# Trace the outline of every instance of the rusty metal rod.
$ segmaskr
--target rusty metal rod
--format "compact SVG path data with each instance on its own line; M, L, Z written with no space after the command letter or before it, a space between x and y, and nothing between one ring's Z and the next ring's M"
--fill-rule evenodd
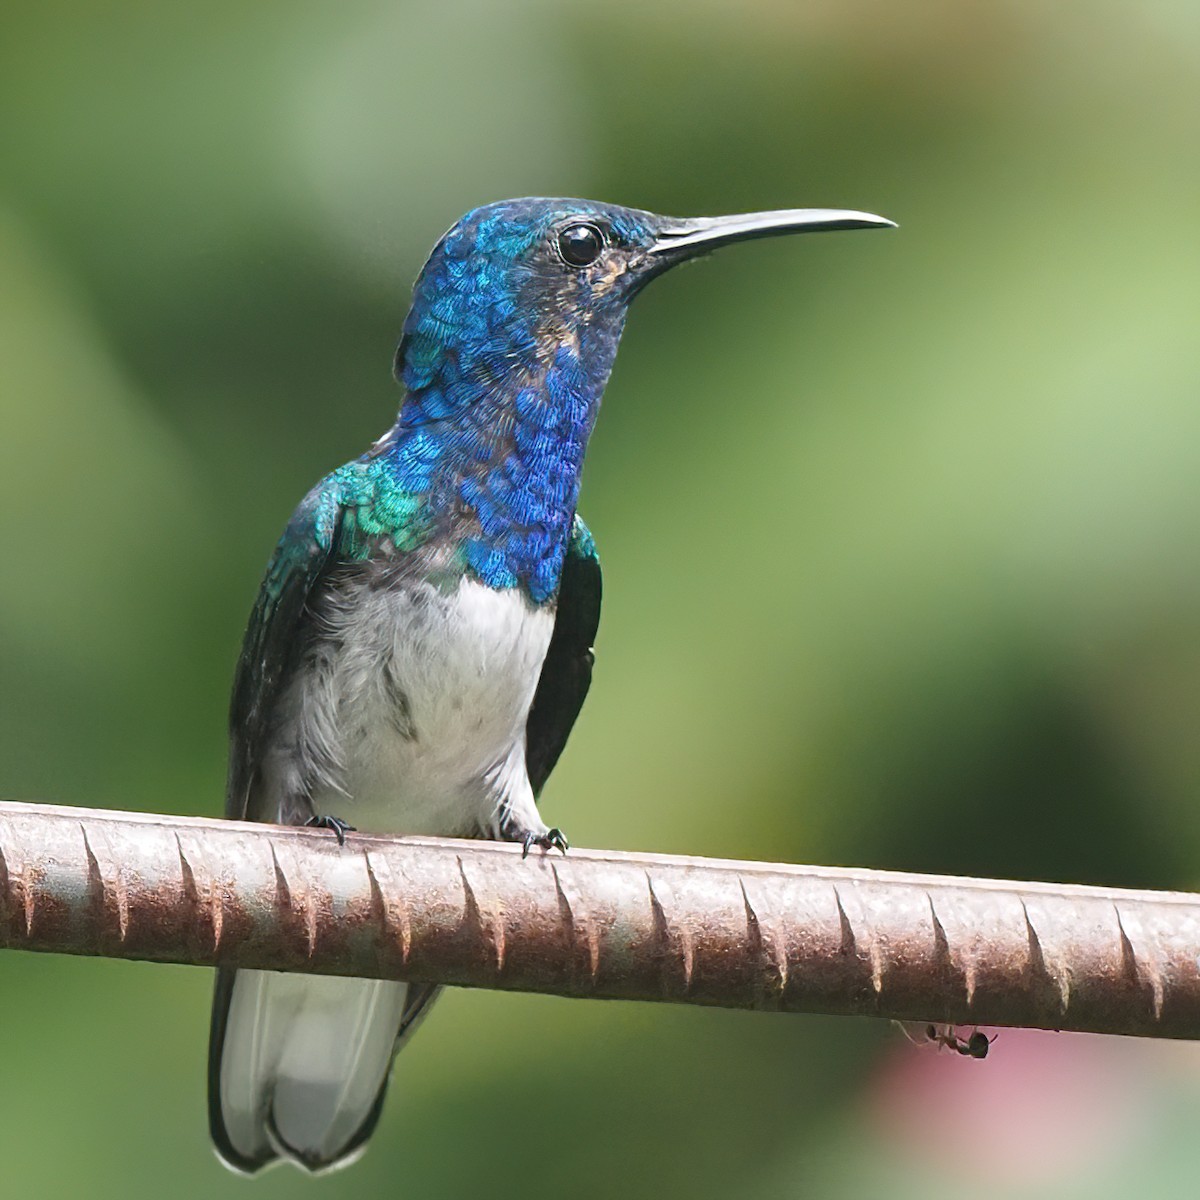
M342 848L328 832L211 820L0 802L0 947L126 958L421 980L572 996L672 1001L740 1008L872 1015L911 1020L1022 1026L1181 1038L1200 1038L1200 896L583 850L521 857L519 847L483 842L350 835Z

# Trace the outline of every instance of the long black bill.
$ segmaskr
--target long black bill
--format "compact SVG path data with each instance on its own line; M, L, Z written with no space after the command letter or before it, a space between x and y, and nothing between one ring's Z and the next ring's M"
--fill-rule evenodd
M675 260L707 252L729 243L756 238L808 232L870 228L895 228L895 223L883 217L863 212L832 209L795 209L716 217L671 220L661 228L649 253Z

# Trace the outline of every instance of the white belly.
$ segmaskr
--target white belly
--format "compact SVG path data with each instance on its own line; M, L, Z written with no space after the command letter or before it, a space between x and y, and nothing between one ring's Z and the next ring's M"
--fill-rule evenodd
M364 832L473 835L493 821L500 805L532 798L524 763L526 721L553 628L553 613L535 607L515 589L496 591L465 577L452 592L419 583L393 590L361 584L343 590L321 624L325 636L315 657L291 684L284 701L275 774L282 791L294 781L297 760L308 764L313 811L343 818Z

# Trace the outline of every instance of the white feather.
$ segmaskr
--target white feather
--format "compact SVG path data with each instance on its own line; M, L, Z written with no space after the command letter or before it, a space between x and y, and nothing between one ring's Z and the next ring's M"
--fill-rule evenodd
M515 589L497 591L466 578L448 593L423 582L389 590L366 579L340 590L323 616L325 636L284 692L276 734L264 758L265 793L257 805L263 815L291 821L307 814L289 809L288 801L314 779L312 811L342 818L365 832L497 836L504 820L543 833L525 766L525 724L553 627L553 613L535 607ZM253 1159L267 1150L312 1164L341 1165L340 1153L366 1119L387 1074L407 990L403 984L240 971L233 985L220 1073L220 1099L227 1132L236 1150Z

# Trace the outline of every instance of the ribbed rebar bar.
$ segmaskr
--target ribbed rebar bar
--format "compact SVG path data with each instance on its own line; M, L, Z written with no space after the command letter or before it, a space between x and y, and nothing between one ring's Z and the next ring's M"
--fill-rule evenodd
M342 847L329 832L241 823L0 802L0 945L13 948L173 962L438 981L465 986L545 992L568 996L658 1000L754 1009L873 1015L912 1020L1020 1026L1183 1038L1200 1037L1200 895L578 850L521 856L520 847L475 841L349 836Z

